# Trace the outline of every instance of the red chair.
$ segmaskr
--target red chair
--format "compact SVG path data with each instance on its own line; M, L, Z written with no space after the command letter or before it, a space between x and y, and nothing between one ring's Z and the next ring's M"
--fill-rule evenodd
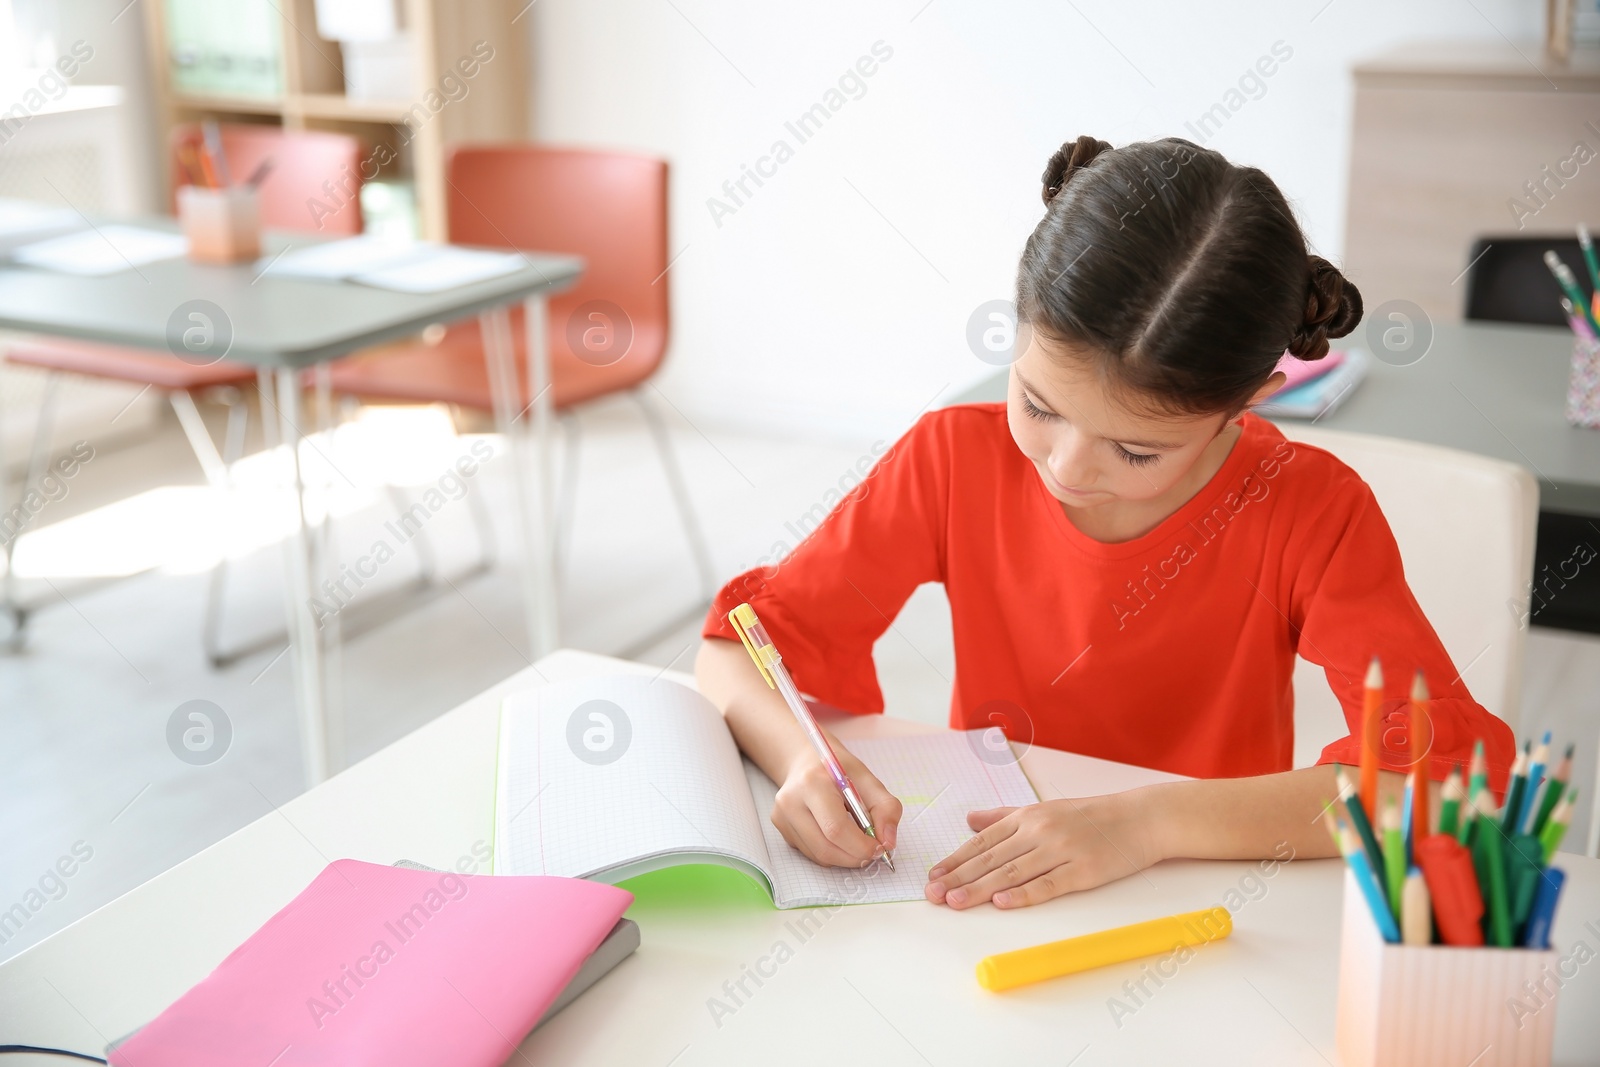
M228 467L242 450L247 411L239 390L257 379L256 367L224 361L200 367L165 353L53 338L12 342L3 354L7 361L49 373L22 493L40 477L48 455L51 406L62 372L157 388L168 397L209 482L215 486L225 485ZM222 148L234 182L242 182L267 158L273 162L259 188L261 222L267 227L341 236L359 234L363 228L359 202L361 143L345 134L286 130L266 125L221 125ZM203 632L206 653L215 666L227 661L219 646L221 596L225 563L212 572ZM229 413L222 452L214 444L194 402L200 393L227 404ZM170 197L175 202L184 151L202 142L201 128L192 124L174 129L171 143L173 184ZM20 639L29 610L15 600L12 555L16 537L6 539L4 604L15 618L15 639ZM328 206L328 213L314 208L312 201Z
M578 254L586 261L576 286L550 298L548 319L552 406L563 416L583 402L625 392L639 404L661 460L708 601L715 586L715 573L665 426L643 387L663 362L669 334L667 164L662 160L631 154L506 144L454 146L447 159L447 227L451 243ZM409 342L371 350L334 363L331 384L335 392L368 400L451 404L489 413L494 409L480 320L454 324L435 343ZM517 410L531 405L522 308L513 309ZM560 513L570 521L578 423L564 417L569 446Z

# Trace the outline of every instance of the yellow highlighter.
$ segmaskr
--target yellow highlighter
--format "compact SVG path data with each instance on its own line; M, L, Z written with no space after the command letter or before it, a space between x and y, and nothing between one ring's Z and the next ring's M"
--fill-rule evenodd
M768 685L780 692L840 791L847 809L861 830L875 839L878 835L865 803L846 773L819 727L787 670L773 642L749 604L741 603L728 613L728 618ZM895 870L892 854L886 849L880 856L891 872Z
M1173 950L1180 947L1201 945L1227 937L1232 932L1232 916L1226 908L1217 907L1153 920L987 957L977 965L977 981L986 989L997 992L1048 979Z

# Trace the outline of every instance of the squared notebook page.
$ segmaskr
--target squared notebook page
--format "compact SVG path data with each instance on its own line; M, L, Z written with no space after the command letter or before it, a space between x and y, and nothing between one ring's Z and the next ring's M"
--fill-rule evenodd
M619 879L674 862L671 857L697 853L729 857L764 870L767 856L737 749L720 713L703 696L672 681L617 674L549 685L508 697L502 707L496 812L495 873Z
M770 820L777 787L758 767L747 761L745 767L766 842L776 901L780 908L849 903L874 903L923 900L927 871L973 834L964 820L970 810L1037 803L1037 794L1014 760L986 761L978 752L993 752L981 740L984 730L853 740L846 746L903 802L903 812L894 856L895 872L878 862L864 871L820 866L787 844Z

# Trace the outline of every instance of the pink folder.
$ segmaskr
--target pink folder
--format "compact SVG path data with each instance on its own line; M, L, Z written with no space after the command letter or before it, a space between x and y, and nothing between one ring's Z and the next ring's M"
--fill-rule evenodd
M385 1067L487 1067L504 1063L633 901L627 890L575 879L535 876L472 876L397 868L345 859L335 861L206 978L107 1057L117 1067L358 1067L381 1064Z

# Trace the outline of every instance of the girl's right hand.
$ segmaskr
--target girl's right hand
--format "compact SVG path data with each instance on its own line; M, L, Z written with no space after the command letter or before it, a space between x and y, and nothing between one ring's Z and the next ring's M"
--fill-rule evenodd
M867 807L877 835L876 839L864 833L857 825L830 773L808 745L794 760L777 793L771 820L787 842L814 861L827 866L864 868L885 850L893 850L903 805L889 793L875 775L841 745L832 745L845 771Z

